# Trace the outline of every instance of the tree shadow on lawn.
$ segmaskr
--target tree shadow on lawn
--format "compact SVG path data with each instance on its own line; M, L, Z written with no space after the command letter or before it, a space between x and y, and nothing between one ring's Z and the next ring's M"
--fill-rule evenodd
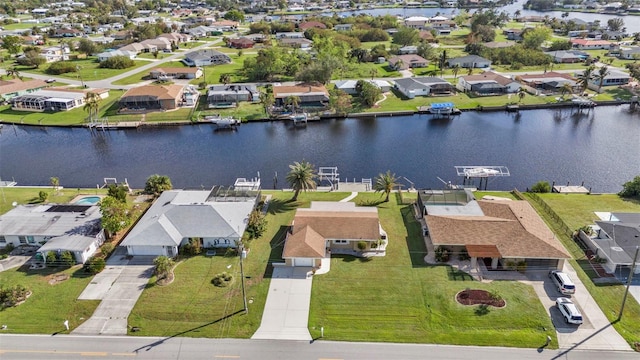
M285 260L282 259L282 254L284 246L284 241L286 237L289 227L282 225L270 241L270 246L271 250L269 256L269 258L265 267L263 278L271 278L273 274L273 263L281 263Z
M458 270L450 266L448 266L447 272L448 278L449 280L454 281L474 281L473 277L472 277L467 273L463 271Z
M291 199L286 200L278 199L273 199L269 201L269 205L267 211L268 213L273 215L290 211L296 209L299 204Z
M407 237L405 238L411 259L412 265L414 267L424 267L428 265L424 262L424 258L427 254L427 251L422 234L422 230L420 224L416 221L412 205L408 205L400 209L402 216L404 225L407 231Z

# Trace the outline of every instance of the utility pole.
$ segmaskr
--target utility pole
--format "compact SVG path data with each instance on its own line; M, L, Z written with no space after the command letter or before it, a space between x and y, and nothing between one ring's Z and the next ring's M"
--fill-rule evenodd
M246 298L245 285L245 278L243 268L243 261L246 256L247 253L242 244L240 244L240 259L241 281L243 299L244 309L245 314L248 314L247 297Z
M630 285L631 285L635 267L640 247L636 246L636 249L633 261L630 269L630 273L627 282L627 284L621 307L617 321L621 320L626 301L629 291Z

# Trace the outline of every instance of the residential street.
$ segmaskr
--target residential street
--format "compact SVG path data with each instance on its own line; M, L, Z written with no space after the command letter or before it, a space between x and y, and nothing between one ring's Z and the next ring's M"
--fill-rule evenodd
M155 359L244 359L276 360L289 359L303 360L308 359L357 359L368 360L385 359L421 360L426 358L443 360L452 359L494 360L499 359L570 359L591 360L614 359L619 360L638 359L638 354L633 352L564 350L528 349L485 347L383 343L353 343L347 342L313 341L247 340L235 339L205 339L178 337L162 338L110 336L36 335L0 335L0 356L3 360L26 359L83 359L87 358L116 359L128 358ZM539 341L544 345L544 338ZM332 330L326 329L326 334Z

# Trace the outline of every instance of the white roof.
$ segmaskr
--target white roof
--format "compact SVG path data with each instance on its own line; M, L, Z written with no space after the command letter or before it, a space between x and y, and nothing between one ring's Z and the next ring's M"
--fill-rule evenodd
M20 205L14 208L0 217L0 235L43 236L60 236L66 234L92 234L100 231L100 221L101 215L98 206L92 206L62 205L58 208L56 204L50 204L48 205Z
M430 18L421 16L412 16L407 18L403 19L406 21L429 21Z
M448 18L443 16L436 16L432 18L431 17L431 21L444 21L448 20Z

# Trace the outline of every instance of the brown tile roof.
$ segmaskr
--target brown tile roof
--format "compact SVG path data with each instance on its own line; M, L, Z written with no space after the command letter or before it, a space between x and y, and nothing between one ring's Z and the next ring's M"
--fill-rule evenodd
M500 253L495 245L466 245L466 249L468 252L469 256L474 257L482 258L487 257L500 257Z
M285 258L299 257L314 258L320 258L325 256L326 250L326 239L309 226L305 226L294 234L289 234L287 237L284 248L282 257Z
M295 85L293 86L273 86L273 93L275 98L285 96L289 96L292 94L298 94L303 95L311 93L324 93L328 98L329 94L325 86L321 85L317 86L311 85Z
M490 71L486 71L481 74L473 75L463 76L463 79L468 82L485 80L490 81L492 80L504 86L505 86L514 82L514 80L499 74Z
M569 80L575 80L571 75L564 73L560 73L552 71L551 72L547 72L543 74L527 74L519 75L517 76L523 80L543 79L550 78L556 78L560 77Z
M304 30L311 28L327 29L326 28L328 27L326 25L320 22L314 21L309 21L307 22L299 23L298 28Z
M182 93L184 86L176 84L166 85L161 86L149 85L133 88L128 90L121 98L125 98L131 96L149 96L154 97L161 100L170 99L175 99Z
M561 259L570 257L566 250L530 205L525 201L477 201L486 216L439 216L429 215L425 217L433 245L451 245L467 246L471 245L490 246L495 246L503 258L542 258Z
M32 89L36 89L44 87L47 85L43 80L35 79L24 81L17 79L12 79L14 80L2 81L0 83L0 94L8 94L20 91Z

